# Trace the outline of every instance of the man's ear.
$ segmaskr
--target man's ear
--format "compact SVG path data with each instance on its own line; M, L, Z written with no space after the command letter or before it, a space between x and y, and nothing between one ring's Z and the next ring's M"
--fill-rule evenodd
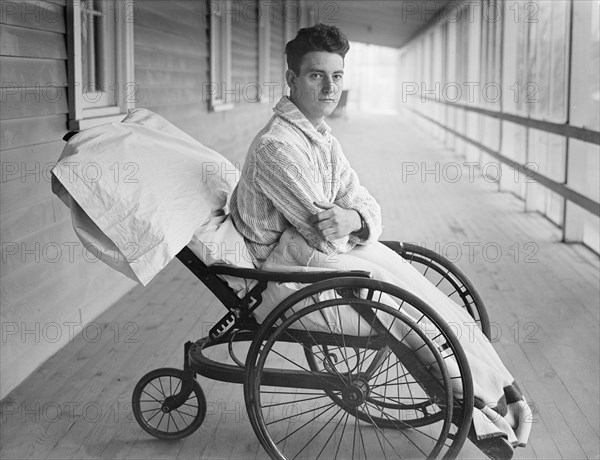
M291 69L287 69L285 75L286 82L290 89L294 87L296 78L297 78L293 71Z

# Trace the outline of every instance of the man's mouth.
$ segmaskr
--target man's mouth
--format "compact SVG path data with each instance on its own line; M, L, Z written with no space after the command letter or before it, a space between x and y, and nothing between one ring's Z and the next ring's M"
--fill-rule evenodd
M338 101L335 99L328 98L324 99L319 99L320 102L323 102L334 103Z

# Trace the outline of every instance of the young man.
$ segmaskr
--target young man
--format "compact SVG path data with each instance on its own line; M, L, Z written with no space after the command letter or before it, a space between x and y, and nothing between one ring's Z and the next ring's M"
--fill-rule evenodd
M241 176L230 203L234 224L244 237L257 266L269 270L297 270L298 266L344 270L359 269L370 271L375 279L388 282L412 293L433 307L448 322L460 328L472 325L472 318L396 253L377 241L381 233L380 207L360 182L342 152L340 144L332 135L323 119L335 109L342 90L344 58L349 48L347 39L336 27L319 24L299 31L297 37L286 45L288 67L286 80L290 88L290 97L283 97L274 108L275 113L267 125L252 142ZM526 444L531 426L531 412L514 380L483 333L476 328L472 335L465 329L459 336L473 372L476 403L474 426L479 440L494 439L505 444L510 454L513 446ZM280 298L269 299L273 306L288 295L283 291Z
M333 112L342 92L345 56L349 48L347 38L335 27L320 24L312 28L300 30L297 37L286 45L288 68L286 78L291 96L282 98L275 108L275 113L267 125L255 138L248 153L240 182L233 194L231 202L233 222L246 240L251 254L260 263L266 259L279 241L285 230L295 228L310 246L326 254L337 252L347 253L357 245L376 241L381 232L380 207L366 189L359 184L358 177L344 156L339 142L332 136L324 118Z

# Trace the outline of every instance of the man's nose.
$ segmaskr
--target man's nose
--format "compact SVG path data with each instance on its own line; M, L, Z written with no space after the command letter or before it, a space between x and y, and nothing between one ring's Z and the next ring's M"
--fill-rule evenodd
M337 88L335 84L332 79L326 78L323 80L322 89L323 93L329 94L335 92Z

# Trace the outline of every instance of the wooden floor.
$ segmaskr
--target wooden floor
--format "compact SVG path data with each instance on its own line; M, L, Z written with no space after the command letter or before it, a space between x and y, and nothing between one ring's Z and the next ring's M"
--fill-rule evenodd
M518 450L514 458L565 459L599 458L599 258L583 247L559 243L560 232L542 216L523 212L523 203L509 193L497 192L496 186L463 170L460 182L446 164L464 161L418 130L394 116L356 117L331 123L363 183L382 204L384 219L384 238L416 242L441 251L467 272L480 290L489 309L497 350L536 409L529 446ZM188 438L170 443L154 439L139 428L132 415L130 397L137 380L149 370L166 366L181 367L184 341L201 338L225 311L212 296L178 261L174 261L146 287L132 290L72 341L1 402L1 459L77 459L90 458L165 459L241 459L266 457L249 424L241 387L198 378L208 399L208 412L203 426ZM481 454L467 441L460 458L481 458ZM436 163L441 173L436 176Z

